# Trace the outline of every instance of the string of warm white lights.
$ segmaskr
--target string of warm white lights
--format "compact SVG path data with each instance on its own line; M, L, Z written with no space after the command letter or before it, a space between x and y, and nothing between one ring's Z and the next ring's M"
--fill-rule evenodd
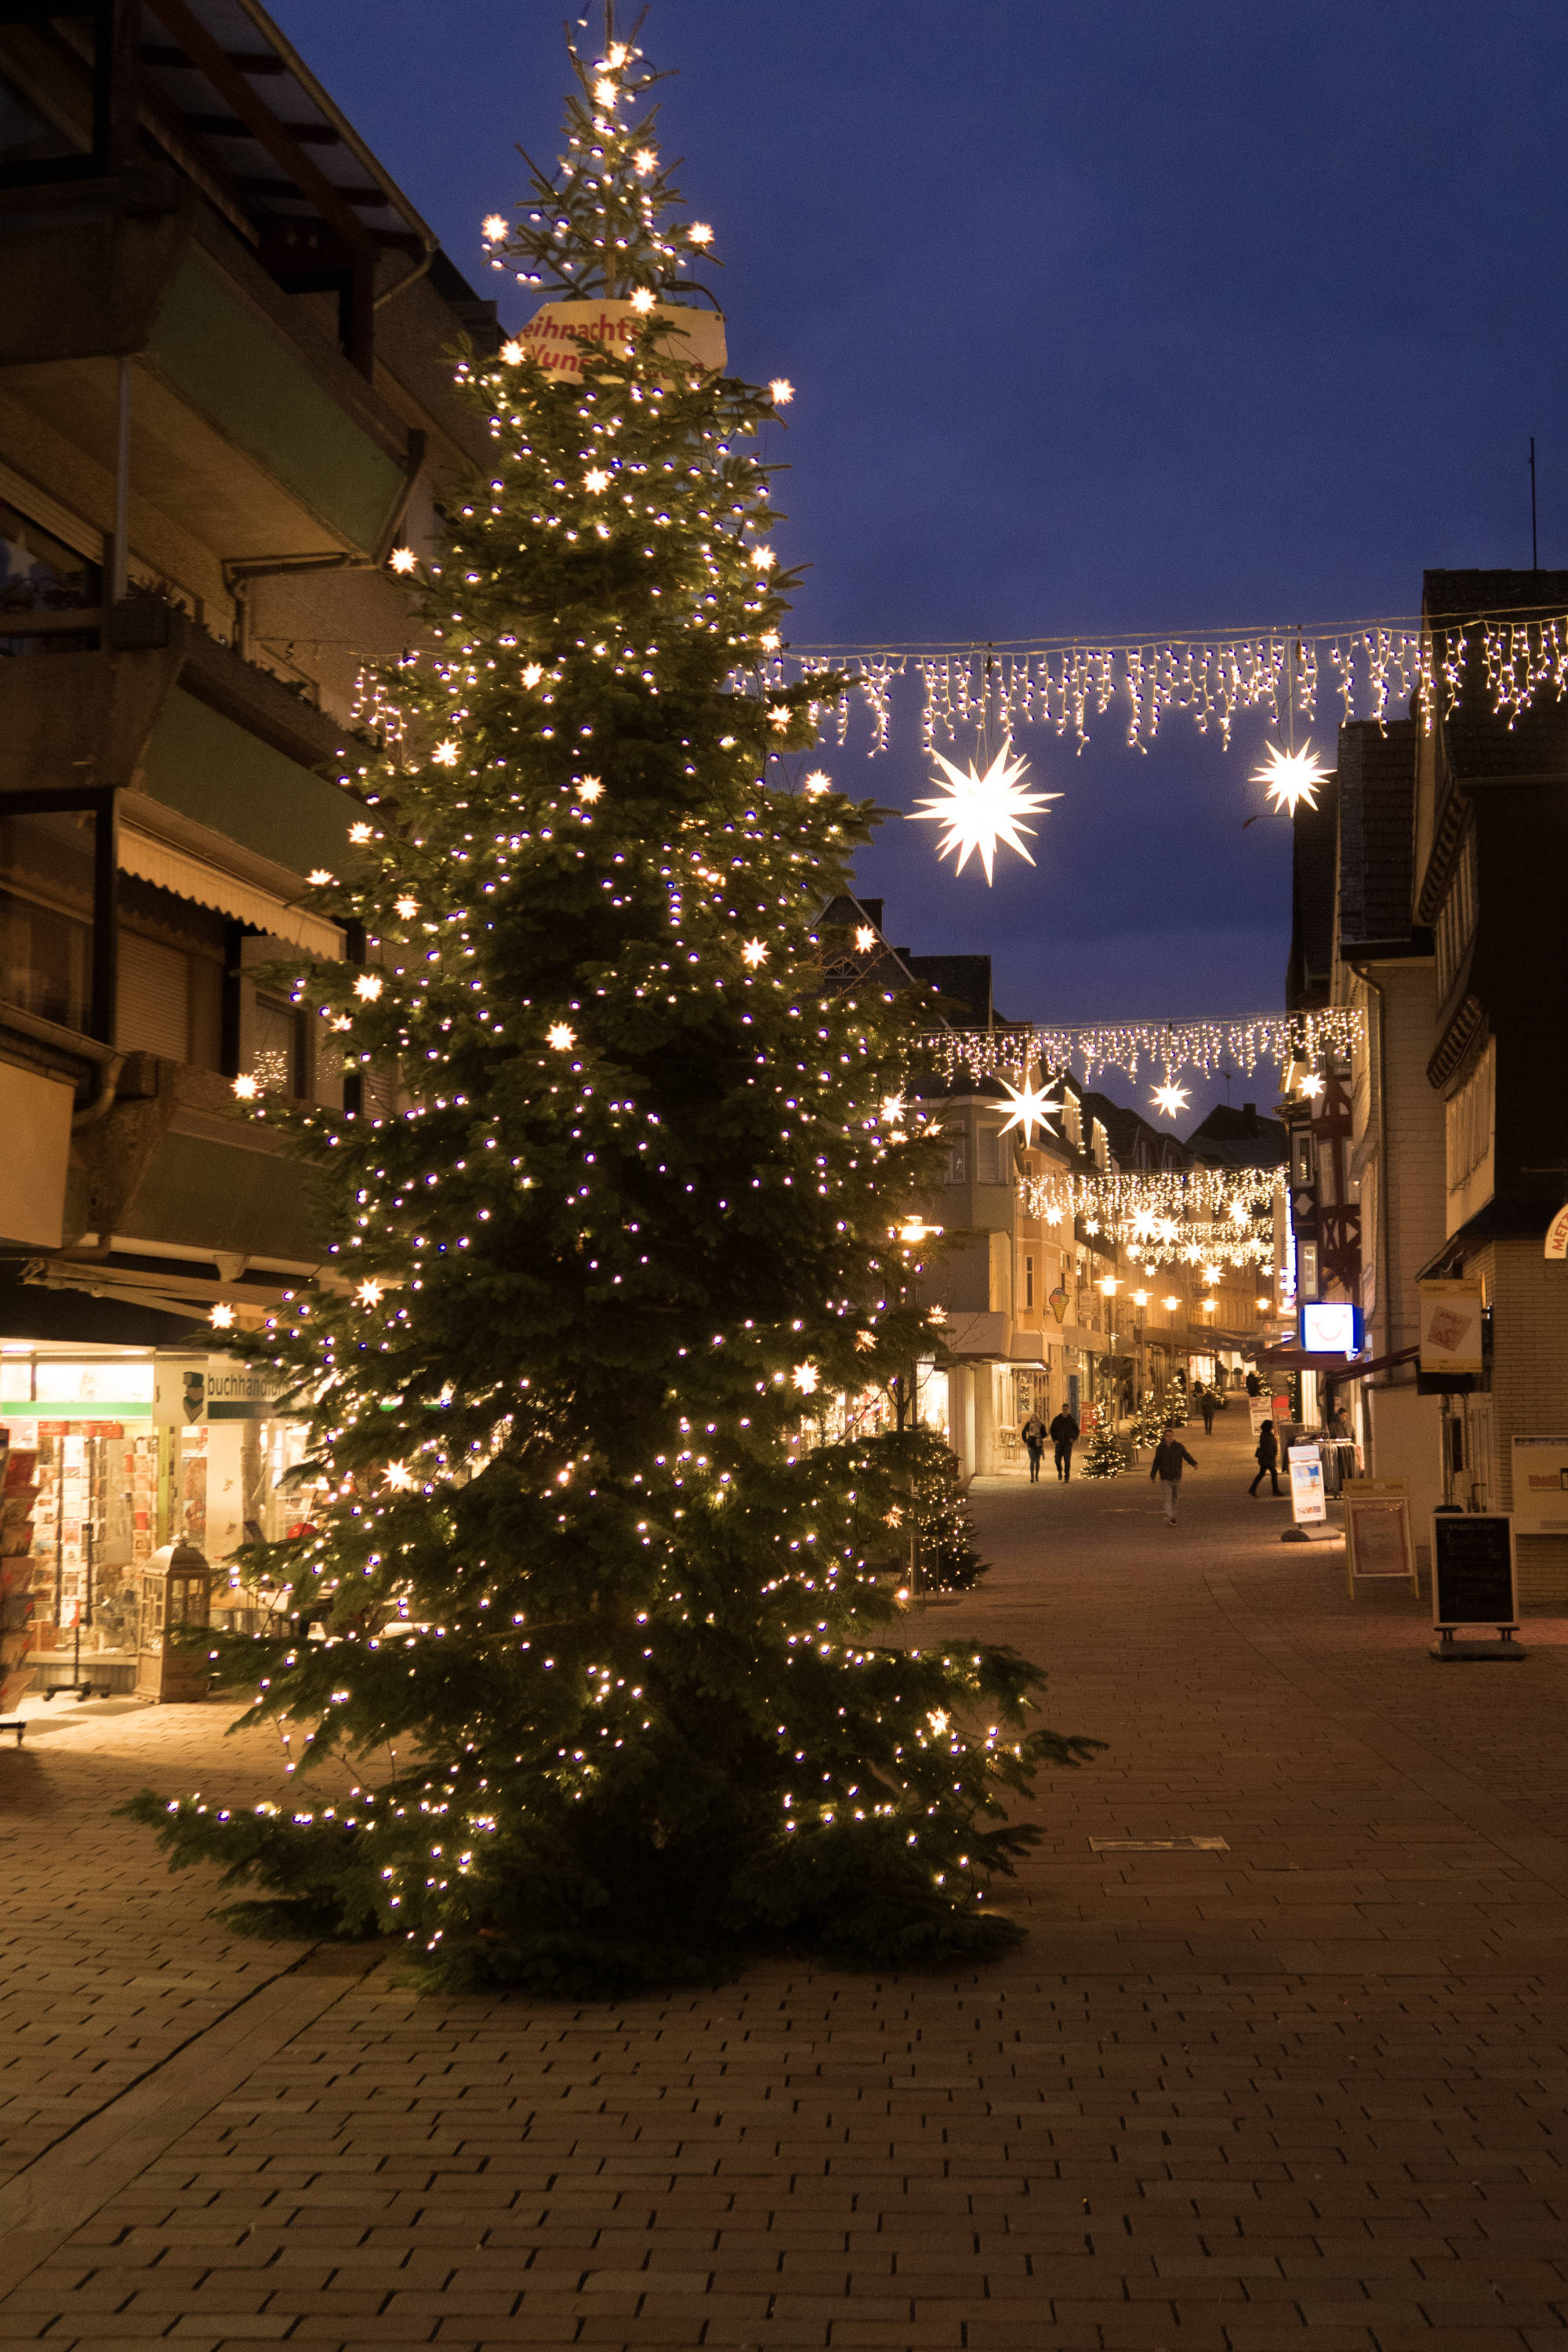
M915 1047L921 1060L950 1084L964 1077L1023 1076L1034 1065L1056 1073L1076 1067L1087 1083L1100 1070L1115 1067L1135 1081L1145 1064L1166 1073L1193 1068L1207 1077L1227 1067L1248 1074L1262 1061L1283 1070L1294 1061L1310 1066L1323 1056L1345 1059L1365 1043L1365 1017L1361 1008L1335 1006L1303 1012L1268 1013L1226 1020L1148 1021L1078 1025L1019 1024L991 1030L950 1030L921 1038Z
M1086 1230L1126 1224L1126 1238L1136 1244L1149 1238L1169 1243L1200 1239L1217 1220L1237 1228L1258 1222L1260 1204L1285 1190L1289 1172L1283 1165L1271 1168L1195 1167L1178 1170L1138 1170L1072 1173L1053 1170L1020 1180L1019 1193L1031 1218L1052 1222L1069 1213L1085 1220Z
M848 680L836 702L816 706L813 714L846 742L857 696L871 714L874 753L889 747L895 681L912 677L920 693L921 745L928 754L984 721L1004 738L1033 725L1072 736L1079 751L1089 739L1089 719L1121 704L1127 743L1147 751L1167 714L1190 715L1201 733L1215 730L1227 746L1238 714L1260 710L1277 726L1293 712L1310 722L1336 700L1342 723L1361 716L1380 723L1412 708L1427 732L1438 712L1451 712L1466 687L1480 686L1493 711L1513 722L1543 691L1560 698L1568 688L1568 616L1514 618L1505 613L1453 616L1437 631L1413 618L1378 619L1300 629L1277 625L1237 633L1194 633L1166 637L1018 640L1000 645L788 646L773 654L766 674L770 686L789 685L826 667Z

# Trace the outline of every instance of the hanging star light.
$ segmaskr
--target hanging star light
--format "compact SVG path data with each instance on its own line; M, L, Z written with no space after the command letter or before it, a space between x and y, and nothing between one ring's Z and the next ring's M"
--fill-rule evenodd
M914 820L941 823L947 830L938 847L939 857L958 851L956 870L961 873L972 853L979 852L988 885L993 884L994 855L999 840L1018 852L1031 865L1035 864L1021 837L1020 829L1032 836L1037 828L1021 824L1024 817L1042 812L1061 794L1027 792L1018 788L1027 767L1026 758L1013 759L1009 738L983 775L973 761L964 771L939 753L933 755L948 781L939 793L913 811Z
M1266 745L1264 766L1252 772L1251 780L1265 784L1274 810L1293 815L1301 803L1310 809L1318 807L1317 792L1330 773L1314 756L1310 740L1300 751L1286 751L1275 744Z
M1049 1099L1048 1087L1036 1088L1026 1079L1023 1088L1017 1088L1005 1079L1000 1081L1008 1098L1011 1112L999 1131L1004 1135L1016 1127L1022 1127L1026 1147L1032 1145L1037 1125L1052 1133L1051 1119L1061 1113L1063 1107L1061 1101Z
M1190 1098L1188 1090L1173 1081L1168 1080L1164 1085L1157 1087L1152 1090L1151 1098L1161 1113L1174 1118L1187 1107Z

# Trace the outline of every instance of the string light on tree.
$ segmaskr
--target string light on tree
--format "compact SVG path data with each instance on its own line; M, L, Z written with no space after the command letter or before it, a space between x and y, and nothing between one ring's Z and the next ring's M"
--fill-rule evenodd
M900 1639L889 1517L910 1492L897 1450L852 1423L844 1402L906 1376L932 1338L916 1294L931 1228L911 1206L941 1178L936 1125L880 1115L909 1081L917 1006L857 975L829 986L817 926L873 825L844 799L791 788L773 753L812 747L812 680L776 684L781 567L751 562L775 523L758 446L778 403L718 369L672 367L657 324L628 344L586 341L567 372L521 349L460 359L456 389L495 456L436 516L416 590L423 623L405 655L371 673L359 706L374 742L338 780L388 814L329 895L335 918L362 929L376 968L300 951L294 1002L327 1021L351 1020L366 1108L268 1099L264 1115L312 1167L325 1226L323 1279L268 1309L235 1345L299 1398L320 1479L305 1534L258 1553L289 1594L279 1634L210 1634L214 1666L261 1719L296 1727L296 1803L284 1810L145 1797L136 1806L181 1861L212 1860L270 1934L399 1937L428 1982L594 1999L722 1975L769 1948L887 1969L918 1958L961 1969L1016 1939L986 1892L1036 1833L1005 1814L1040 1763L1070 1764L1085 1748L1034 1726L1037 1670L984 1641ZM609 301L643 289L679 309L705 236L656 163L645 63L607 17L600 53L578 57L563 153L490 248L525 281ZM312 1766L343 1758L359 1783L304 1798ZM576 764L589 741L603 800L586 800Z

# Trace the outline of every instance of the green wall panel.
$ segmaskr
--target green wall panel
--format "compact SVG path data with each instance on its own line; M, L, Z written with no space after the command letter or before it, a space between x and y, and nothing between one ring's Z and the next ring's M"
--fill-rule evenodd
M189 693L175 688L163 709L149 744L143 786L153 798L301 874L321 866L336 871L342 863L351 815L351 800L335 784L310 772Z
M282 339L231 292L196 254L187 252L179 264L153 328L147 355L168 379L225 434L363 551L374 551L395 507L405 479L402 468L314 379Z

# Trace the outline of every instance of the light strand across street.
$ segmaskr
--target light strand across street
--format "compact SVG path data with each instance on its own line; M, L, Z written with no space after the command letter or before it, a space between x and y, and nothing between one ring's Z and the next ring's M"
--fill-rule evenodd
M1019 1076L1037 1064L1049 1073L1076 1069L1088 1083L1101 1070L1116 1068L1135 1081L1147 1067L1165 1074L1191 1068L1208 1077L1228 1067L1245 1075L1265 1061L1283 1072L1293 1061L1313 1064L1325 1056L1344 1060L1365 1043L1365 1018L1361 1008L1338 1006L1292 1013L1271 1013L1227 1019L1154 1020L1077 1025L1020 1024L988 1030L949 1030L927 1035L915 1044L918 1058L947 1081Z
M1238 715L1259 710L1271 725L1363 718L1383 724L1413 709L1425 730L1476 688L1510 725L1544 692L1559 698L1568 689L1568 615L1494 613L1445 616L1437 628L1410 617L1179 635L889 645L787 645L773 652L763 675L766 688L785 688L829 669L850 680L841 696L814 708L820 723L847 743L857 697L870 713L873 755L889 748L897 681L917 682L921 744L928 755L984 723L1004 738L1033 726L1072 737L1079 751L1090 738L1089 721L1118 707L1127 744L1146 752L1167 715L1188 715L1201 733L1215 730L1227 746Z

